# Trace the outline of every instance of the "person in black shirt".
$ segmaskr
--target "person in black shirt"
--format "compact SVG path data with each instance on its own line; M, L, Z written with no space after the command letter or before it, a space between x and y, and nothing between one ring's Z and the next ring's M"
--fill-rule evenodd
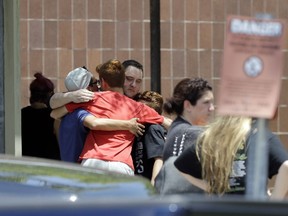
M51 109L49 105L49 98L53 95L54 91L54 86L53 82L49 79L45 77L40 73L37 73L34 75L36 79L31 82L30 87L30 105L21 109L21 116L22 138L22 155L27 156L37 157L51 159L60 160L60 153L56 133L57 128L53 118L50 117Z
M176 117L168 130L163 154L163 165L155 180L155 188L158 193L162 195L170 194L189 193L196 193L203 192L196 187L190 184L184 177L179 174L174 165L175 159L187 148L195 141L198 135L202 131L202 126L208 123L213 115L214 109L214 98L212 90L212 86L208 83L208 81L202 78L184 78L175 86L172 97L167 99L163 106L163 110L168 114L174 114Z
M142 136L136 137L132 150L132 155L135 171L135 175L141 175L149 179L154 186L154 180L162 166L163 162L162 158L164 145L166 134L166 129L161 125L154 124L145 125L145 131ZM163 98L159 93L152 91L145 91L138 95L138 101L143 103L156 110L160 114L162 114Z

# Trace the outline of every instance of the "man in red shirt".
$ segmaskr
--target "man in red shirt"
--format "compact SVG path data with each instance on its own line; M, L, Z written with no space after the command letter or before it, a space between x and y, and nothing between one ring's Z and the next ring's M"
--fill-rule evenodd
M94 93L94 99L88 102L82 103L70 103L60 108L54 110L54 116L60 117L68 112L72 112L78 108L84 108L92 114L99 118L107 118L124 120L128 120L132 118L138 118L140 123L161 124L167 128L171 125L171 120L160 115L153 109L142 103L134 101L123 94L123 86L125 79L125 71L120 61L116 60L109 60L97 69L101 83L101 87L104 91ZM132 146L135 136L127 130L109 131L91 130L88 135L82 152L80 156L83 166L89 166L112 171L133 175L134 173L134 169L131 154Z

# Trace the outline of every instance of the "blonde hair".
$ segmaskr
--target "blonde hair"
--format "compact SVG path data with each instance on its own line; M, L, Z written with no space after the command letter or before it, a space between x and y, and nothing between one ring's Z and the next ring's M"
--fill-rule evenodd
M201 162L202 170L202 178L207 181L208 187L208 193L222 194L230 190L229 181L229 177L232 171L233 167L233 161L236 155L237 151L246 141L247 135L251 128L251 118L243 117L224 116L220 116L216 118L214 122L207 126L206 130L200 135L196 145L197 151L197 156Z

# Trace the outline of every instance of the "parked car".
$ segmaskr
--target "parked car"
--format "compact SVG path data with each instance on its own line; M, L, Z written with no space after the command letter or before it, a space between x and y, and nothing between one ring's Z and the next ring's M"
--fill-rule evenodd
M46 215L61 216L65 215L80 216L100 215L139 216L168 216L173 215L178 216L201 216L214 215L229 216L233 215L240 216L248 215L277 216L282 216L287 215L288 209L288 201L253 200L248 200L243 197L223 197L221 198L212 196L189 194L183 195L159 196L151 185L149 181L141 177L135 176L129 176L102 171L83 167L78 164L75 164L37 158L23 157L17 157L0 154L0 215L19 216L37 216Z
M152 187L145 179L137 177L130 177L125 175L110 173L103 171L84 167L78 164L75 164L43 159L23 157L14 157L3 155L0 158L0 178L1 182L0 186L1 194L14 195L26 197L34 197L43 198L43 193L47 197L52 197L60 201L76 202L80 199L89 198L117 197L142 198L146 198L154 194L154 191Z
M0 155L0 215L81 215L89 216L90 215L183 215L182 209L178 208L171 208L170 204L166 203L161 203L155 204L153 200L157 200L157 196L150 182L144 178L139 176L133 176L111 173L81 166L82 165L51 160L28 157L17 157L6 155Z

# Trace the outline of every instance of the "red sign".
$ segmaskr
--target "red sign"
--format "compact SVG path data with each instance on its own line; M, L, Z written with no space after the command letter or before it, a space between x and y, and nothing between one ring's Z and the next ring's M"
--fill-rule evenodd
M281 81L283 66L283 59L284 55L282 50L284 45L284 30L285 25L284 21L271 19L257 19L249 17L235 16L230 16L227 21L226 32L227 32L224 47L223 65L217 102L217 111L219 114L238 115L254 117L271 118L274 114L278 104L281 86Z

